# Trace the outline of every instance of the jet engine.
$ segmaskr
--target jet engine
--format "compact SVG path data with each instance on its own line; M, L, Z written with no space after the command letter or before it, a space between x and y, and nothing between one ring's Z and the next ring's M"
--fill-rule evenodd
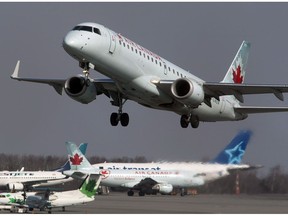
M78 102L85 104L87 104L91 102L96 99L97 91L96 92L96 87L94 84L92 79L90 78L86 78L80 75L76 76L74 76L66 80L65 84L65 88L64 88L67 95Z
M174 97L180 102L189 106L197 107L199 105L204 101L204 94L203 87L194 81L186 78L179 78L172 83L171 87L171 91Z
M8 185L7 183L8 190L13 191L19 191L24 189L24 185L20 183L9 183Z
M157 184L151 189L155 189L159 191L159 193L164 194L170 194L173 190L173 186L170 184Z

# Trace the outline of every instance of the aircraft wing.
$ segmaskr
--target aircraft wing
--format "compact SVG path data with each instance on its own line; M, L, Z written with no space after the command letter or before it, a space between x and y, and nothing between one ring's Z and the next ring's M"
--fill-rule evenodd
M205 94L205 96L210 97L214 97L218 99L220 96L229 95L234 95L240 102L244 102L243 95L248 94L266 94L271 93L275 95L278 99L283 101L284 100L283 93L287 93L288 91L288 85L263 85L245 84L223 83L215 83L205 82L204 84L203 82L203 87ZM170 95L172 95L171 92L171 86L173 82L173 80L156 80L152 82L161 89Z
M47 79L29 78L25 78L19 77L19 73L20 61L18 61L15 68L13 73L10 78L20 81L32 82L37 83L47 84L51 86L55 89L58 94L62 95L63 89L65 85L65 83L67 79ZM105 93L109 98L110 96L109 92L113 91L114 92L118 92L117 86L116 85L113 80L109 79L91 79L91 80L96 87L97 91L97 94L100 94Z
M151 178L146 178L142 180L139 183L134 185L133 188L136 189L149 189L151 188L158 183L158 182L154 180Z
M282 92L283 93L284 93L288 92L288 85L258 85L244 84L222 83L209 83L207 82L203 84L203 87L206 95L210 95L209 96L218 98L219 96L228 95L234 95L239 101L243 102L243 100L242 95L247 94L264 94L271 93L275 95L278 99L283 101L284 100Z

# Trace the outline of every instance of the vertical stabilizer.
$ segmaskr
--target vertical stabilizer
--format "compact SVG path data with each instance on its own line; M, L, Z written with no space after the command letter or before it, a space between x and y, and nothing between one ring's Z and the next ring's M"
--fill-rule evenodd
M70 142L66 142L66 147L68 154L68 159L70 164L71 170L77 170L86 171L93 170L93 167L87 159L79 149L75 143Z
M70 163L68 159L65 164L58 168L52 170L50 171L55 171L62 172L68 170L70 170ZM82 143L79 145L79 149L82 153L84 155L86 154L87 146L89 144L85 143Z
M241 131L229 144L223 151L218 154L218 155L214 160L210 161L210 163L227 164L240 164L242 160L242 158L245 152L246 148L247 145L252 134L252 132L250 131Z
M81 193L85 194L87 197L92 198L96 195L100 182L101 178L100 179L100 175L92 174L90 175L88 175L82 183L82 184L79 189Z
M246 70L248 59L250 47L251 46L249 42L245 41L243 41L236 55L227 72L223 80L222 79L222 83L233 83L240 84L244 83L245 73L246 75Z

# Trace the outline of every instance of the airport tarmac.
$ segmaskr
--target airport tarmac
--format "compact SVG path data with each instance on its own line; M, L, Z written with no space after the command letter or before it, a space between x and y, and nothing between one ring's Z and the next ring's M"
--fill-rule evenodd
M243 195L245 194L237 195L199 195L193 196L191 195L182 197L178 195L173 196L165 195L155 195L140 197L139 196L129 197L124 193L117 193L113 192L108 195L97 196L94 202L82 205L66 207L66 211L64 212L60 209L53 209L51 213L62 214L62 213L69 214L94 214L119 213L150 214L152 213L157 214L168 214L175 213L173 214L186 213L227 213L234 214L239 213L244 214L248 213L252 214L257 213L261 214L266 213L274 214L275 213L288 213L288 195ZM40 212L39 210L30 213L48 213L46 212ZM1 213L10 213L6 211L1 211Z

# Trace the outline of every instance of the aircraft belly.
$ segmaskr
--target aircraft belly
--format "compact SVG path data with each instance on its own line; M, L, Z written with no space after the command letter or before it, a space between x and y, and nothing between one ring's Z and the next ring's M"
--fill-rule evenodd
M123 92L128 98L136 101L141 104L154 108L157 108L159 105L164 104L168 104L172 102L172 98L159 89L153 84L151 82L152 77L141 76L124 85L122 85Z

